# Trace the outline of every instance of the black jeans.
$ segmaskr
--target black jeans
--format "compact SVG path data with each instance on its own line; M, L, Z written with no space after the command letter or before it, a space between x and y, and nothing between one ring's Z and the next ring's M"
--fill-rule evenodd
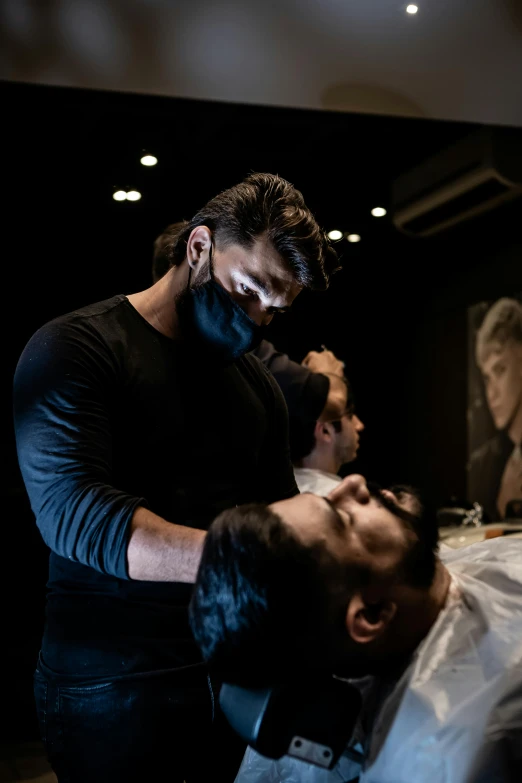
M60 783L157 783L209 783L214 780L233 783L245 750L245 745L230 728L219 707L215 688L211 686L204 666L196 665L173 670L125 675L102 681L93 681L51 676L40 662L34 676L36 704L41 734L49 761Z

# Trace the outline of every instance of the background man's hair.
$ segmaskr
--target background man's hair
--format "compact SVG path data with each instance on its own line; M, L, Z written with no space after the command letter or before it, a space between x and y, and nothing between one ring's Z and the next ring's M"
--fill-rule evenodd
M300 463L303 459L311 454L316 445L315 428L317 421L303 418L298 416L292 416L289 411L289 432L290 452L291 460L294 465Z
M206 538L196 583L189 609L192 631L206 662L229 680L252 685L272 681L300 671L326 668L329 663L328 656L335 647L334 640L344 633L344 613L352 588L366 578L366 572L355 567L346 570L321 544L306 547L268 506L254 504L226 510L212 523Z
M476 343L476 360L479 365L484 362L495 348L495 344L502 347L510 338L522 344L522 304L515 299L505 297L496 301L487 312L481 325L477 332Z
M153 283L155 283L165 275L172 265L174 249L182 233L187 225L187 221L178 221L167 226L163 232L155 239L154 244L152 268L152 275Z
M291 461L295 466L311 454L316 445L315 429L317 421L294 416L290 413L289 418L289 436ZM336 432L340 433L342 430L342 421L340 419L330 421Z
M288 182L277 175L262 173L253 173L240 183L222 192L213 198L177 231L172 231L172 242L164 243L161 251L169 268L181 264L185 257L187 241L193 229L204 224L214 233L217 248L224 249L235 243L249 250L258 237L265 235L286 264L297 282L304 287L320 290L327 289L332 274L340 268L337 254L305 203L302 194Z

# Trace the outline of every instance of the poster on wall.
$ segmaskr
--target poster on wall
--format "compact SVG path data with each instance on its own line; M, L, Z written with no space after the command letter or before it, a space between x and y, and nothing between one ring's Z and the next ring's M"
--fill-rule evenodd
M481 504L488 522L522 517L522 291L512 296L478 303L468 309L468 500Z

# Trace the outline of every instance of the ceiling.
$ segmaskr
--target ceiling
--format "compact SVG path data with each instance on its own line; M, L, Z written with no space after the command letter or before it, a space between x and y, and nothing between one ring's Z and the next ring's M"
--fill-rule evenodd
M515 76L522 74L522 2L511 0L417 0L418 13L410 16L401 0L225 0L125 0L0 0L0 79L12 81L132 92L230 102L522 126L522 80Z

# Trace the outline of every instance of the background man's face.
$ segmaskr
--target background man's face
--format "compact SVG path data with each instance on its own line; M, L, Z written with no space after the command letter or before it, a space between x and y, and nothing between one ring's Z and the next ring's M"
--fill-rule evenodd
M522 404L522 344L511 339L502 345L498 343L491 344L490 354L481 364L481 370L484 382L488 406L497 429L503 429L509 426Z
M336 457L338 462L342 465L351 462L356 459L360 438L359 433L364 429L364 425L356 415L345 413L341 419L341 431L337 434L336 441Z

